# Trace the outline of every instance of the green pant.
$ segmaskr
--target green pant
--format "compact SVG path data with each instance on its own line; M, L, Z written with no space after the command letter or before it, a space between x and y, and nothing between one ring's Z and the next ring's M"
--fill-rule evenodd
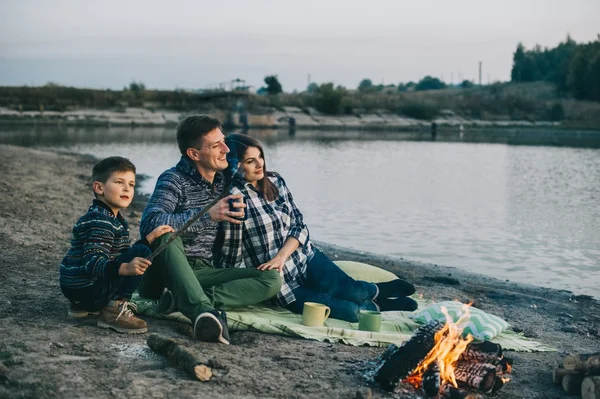
M213 267L210 261L197 258L186 258L181 239L177 238L162 252L154 259L152 264L146 271L138 288L140 296L157 299L165 287L172 291L175 298L178 309L193 322L200 313L216 309L228 309L242 307L259 303L275 296L281 288L281 278L278 270L261 271L255 268L237 268L225 269ZM166 234L153 241L153 248L157 247L171 235Z

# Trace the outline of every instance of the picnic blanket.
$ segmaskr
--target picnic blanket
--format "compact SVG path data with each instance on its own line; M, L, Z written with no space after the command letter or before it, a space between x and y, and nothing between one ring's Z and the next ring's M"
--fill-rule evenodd
M363 345L385 347L391 344L399 345L411 338L414 332L420 325L410 319L411 312L392 311L382 312L382 322L380 332L368 332L358 330L358 323L352 323L331 318L327 319L323 327L307 327L301 324L302 316L282 308L259 305L226 311L229 331L253 331L321 341L344 343L348 345L357 346ZM555 351L555 349L536 341L531 340L520 334L507 330L497 335L491 341L500 344L504 349L509 350L528 352L545 351ZM357 262L337 261L336 263L353 278L376 282L388 281L397 277L394 274L373 266ZM168 319L191 325L191 320L179 312L163 315L156 311L156 301L142 298L135 294L132 300L138 305L138 314L159 319ZM420 308L432 302L414 297L419 303Z

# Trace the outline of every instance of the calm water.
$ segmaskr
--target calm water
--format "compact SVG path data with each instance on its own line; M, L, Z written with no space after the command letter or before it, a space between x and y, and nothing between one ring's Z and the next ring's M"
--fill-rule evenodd
M371 140L329 140L322 137L325 133L299 133L293 139L280 132L250 132L264 143L269 169L279 171L288 183L315 239L357 249L451 266L510 280L557 288L600 297L600 149L518 146L486 144L392 140L393 134L371 134ZM150 176L141 190L150 193L160 173L177 162L180 156L175 144L173 129L110 129L87 131L72 129L60 132L45 130L13 130L0 127L0 142L78 152L97 156L120 155L129 157L136 165L139 172Z

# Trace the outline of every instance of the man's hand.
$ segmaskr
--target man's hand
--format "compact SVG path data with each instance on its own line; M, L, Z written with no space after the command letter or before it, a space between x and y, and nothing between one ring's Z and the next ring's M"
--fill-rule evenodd
M244 218L244 208L246 208L246 204L239 201L243 196L240 194L233 194L235 195L230 195L222 199L216 204L211 208L208 211L211 220L216 222L225 221L236 224L240 224L243 222L234 218ZM239 209L241 211L237 212L230 211L229 206L229 201L231 198L234 202L233 206Z
M147 241L151 244L154 240L166 233L174 232L174 230L171 226L167 225L162 225L153 230L151 233L146 236Z
M122 276L130 276L143 275L148 267L151 265L151 261L144 258L136 257L131 262L127 263L122 263L119 269L118 274Z
M257 269L263 271L274 269L277 269L280 273L283 268L285 263L285 258L284 260L282 256L277 255L274 257L269 261L258 266Z

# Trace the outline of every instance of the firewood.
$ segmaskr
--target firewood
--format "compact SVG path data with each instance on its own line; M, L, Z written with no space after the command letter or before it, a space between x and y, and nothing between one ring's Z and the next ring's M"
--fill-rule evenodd
M485 393L490 393L494 387L496 380L496 366L489 364L483 363L457 362L454 368L456 381L461 385L469 388L473 388Z
M577 375L580 372L573 370L569 370L559 367L555 367L553 371L552 379L555 384L561 384L563 379L566 375L573 374Z
M152 334L148 337L147 342L148 346L156 352L165 356L174 364L192 376L201 381L207 381L211 379L213 374L212 369L205 363L199 361L191 351L174 340L169 338L162 337L157 334Z
M565 392L571 395L578 394L582 391L582 386L583 376L579 374L568 374L563 377L562 382L562 386Z
M592 376L584 378L581 387L581 391L582 399L600 399L600 376Z
M473 342L468 345L468 348L472 348L484 353L496 356L501 358L503 354L501 345L490 341L484 341L479 343L473 343Z
M443 399L480 399L481 395L469 392L463 389L456 388L449 384L447 384L442 388L442 392L440 396Z
M499 350L491 353L487 353L480 350L478 346L473 345L469 345L465 351L461 355L458 361L464 362L481 363L486 363L494 365L497 369L497 373L500 374L507 372L509 369L509 365L512 364L512 360L501 356L502 351L500 346ZM501 355L497 355L498 352Z
M441 379L439 365L436 361L429 365L427 369L424 373L422 379L423 389L428 396L434 396L438 394L440 390Z
M400 347L389 347L381 357L381 363L378 368L375 375L375 379L385 391L393 391L399 382L410 374L434 347L435 343L435 334L443 328L444 323L440 321L434 321L417 329L414 335Z
M593 373L600 372L600 353L595 353L593 354L576 354L566 355L563 360L564 368L568 370L576 370L581 372L585 374L591 372Z

